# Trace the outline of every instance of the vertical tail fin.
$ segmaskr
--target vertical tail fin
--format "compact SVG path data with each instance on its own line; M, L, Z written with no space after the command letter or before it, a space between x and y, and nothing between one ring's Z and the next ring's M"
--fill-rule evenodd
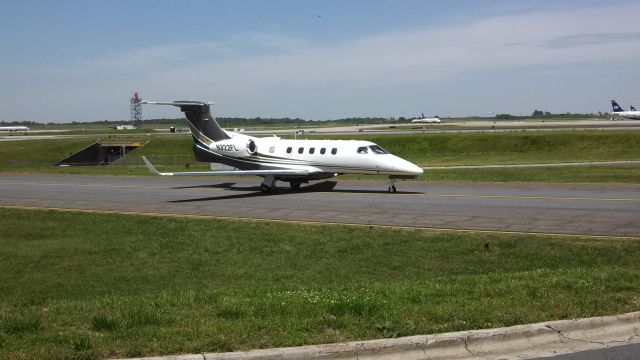
M633 111L637 111L635 107L632 105L630 105L630 110Z
M624 111L620 105L614 100L612 98L611 102L613 110L613 112L620 112Z
M198 101L184 101L162 102L153 102L143 101L142 104L169 105L179 107L186 117L193 136L207 143L224 140L230 138L224 130L219 125L211 114L210 103Z
M195 133L194 128L208 138L214 141L219 141L231 138L226 133L219 125L212 115L210 109L210 104L204 103L194 102L194 104L189 104L184 100L181 105L177 105L185 115L192 129L192 133Z

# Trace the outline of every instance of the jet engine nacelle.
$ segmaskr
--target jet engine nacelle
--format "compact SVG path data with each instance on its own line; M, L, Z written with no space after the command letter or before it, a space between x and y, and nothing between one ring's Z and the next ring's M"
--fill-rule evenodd
M243 156L243 154L253 155L257 154L258 150L258 146L254 140L251 139L245 142L233 141L229 141L217 142L214 146L216 151L229 154L235 156Z
M251 139L247 142L246 146L246 150L250 155L254 155L257 153L258 149L257 145L253 139Z

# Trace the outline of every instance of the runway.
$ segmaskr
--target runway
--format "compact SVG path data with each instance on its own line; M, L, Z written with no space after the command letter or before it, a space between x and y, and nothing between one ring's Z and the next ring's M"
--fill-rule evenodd
M422 124L400 123L350 125L338 126L304 126L300 129L296 128L284 129L265 129L247 128L241 132L247 135L258 136L290 136L302 129L306 135L322 136L337 135L369 135L443 133L492 133L522 131L536 131L541 132L591 130L636 131L640 130L640 121L636 120L581 119L575 120L530 119L526 120L472 120L446 119L440 124ZM70 130L51 129L53 130L32 130L27 133L14 133L0 134L0 142L10 141L33 140L73 139L88 139L105 138L119 133L107 130L101 134L65 134ZM190 136L190 132L187 127L184 132L170 133L168 128L156 128L153 136ZM149 134L126 134L122 135L144 136Z
M299 192L291 192L284 182L278 184L283 187L273 194L264 195L259 190L260 177L233 178L212 177L186 178L156 177L147 176L129 177L74 175L38 175L6 174L0 176L0 206L12 206L191 215L200 215L228 218L261 219L317 223L336 223L453 230L488 231L631 237L640 239L640 185L505 183L429 182L410 181L398 183L398 194L386 193L387 184L383 181L358 181L336 178L336 182L322 182L306 186Z

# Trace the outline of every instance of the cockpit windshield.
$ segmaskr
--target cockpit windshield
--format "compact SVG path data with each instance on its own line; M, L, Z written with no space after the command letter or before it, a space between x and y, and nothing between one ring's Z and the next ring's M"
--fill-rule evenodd
M369 147L373 153L378 154L388 154L388 152L381 147L377 145L373 145Z

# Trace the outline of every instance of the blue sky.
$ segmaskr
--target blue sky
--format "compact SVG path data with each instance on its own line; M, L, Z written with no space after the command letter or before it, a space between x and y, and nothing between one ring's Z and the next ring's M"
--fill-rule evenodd
M128 119L128 97L136 90L147 100L171 100L186 99L215 101L217 116L301 117L307 119L325 119L358 116L410 117L421 113L448 116L486 115L493 113L530 114L535 108L553 112L586 112L609 111L608 100L614 97L624 105L640 105L640 4L636 1L520 1L516 0L472 1L181 1L0 1L0 120L54 122ZM144 118L181 116L174 108L144 107Z

